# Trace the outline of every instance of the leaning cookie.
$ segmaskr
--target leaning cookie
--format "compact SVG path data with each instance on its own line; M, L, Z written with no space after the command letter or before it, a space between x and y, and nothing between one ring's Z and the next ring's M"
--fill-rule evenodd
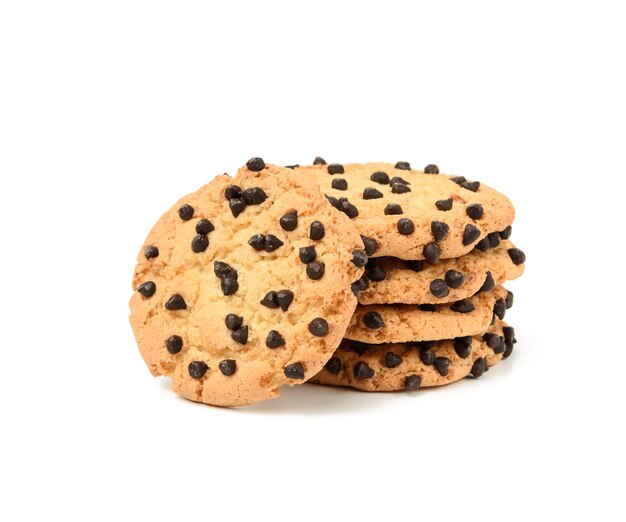
M486 330L494 318L504 319L506 308L511 308L514 296L501 286L496 286L493 290L476 294L470 298L457 301L451 304L429 304L415 305L399 304L377 305L359 305L354 313L344 337L353 340L370 343L426 341L478 334Z
M477 249L459 258L443 260L437 264L432 265L423 260L415 261L407 261L389 257L370 259L366 267L366 274L369 283L368 287L358 295L359 303L364 305L397 303L414 304L436 304L452 302L467 298L480 291L489 291L496 285L515 279L523 274L525 257L510 241L498 239L498 245L483 252Z
M407 162L399 162L394 165L385 163L351 164L326 164L323 159L318 158L313 166L294 166L297 173L311 175L335 207L350 217L360 232L375 246L369 254L375 257L391 256L403 259L425 259L434 264L442 259L458 257L467 253L490 234L505 230L514 220L514 208L507 197L480 182L468 180L464 177L440 174L437 166L428 164L423 171L411 169Z
M452 383L468 376L478 378L493 365L510 355L515 342L514 329L501 321L497 321L486 333L477 335L430 342L394 344L367 344L348 340L344 340L334 355L326 364L324 369L308 382L339 386L347 386L366 391L379 391L414 390L425 387L439 386Z
M183 198L161 217L150 233L139 255L133 279L130 320L141 353L152 374L171 377L175 392L191 400L222 406L245 405L277 396L281 386L299 384L318 372L339 344L356 305L352 284L361 277L367 259L361 239L347 217L333 209L314 183L288 170L266 164L259 158L252 158L234 179L224 174L192 194Z

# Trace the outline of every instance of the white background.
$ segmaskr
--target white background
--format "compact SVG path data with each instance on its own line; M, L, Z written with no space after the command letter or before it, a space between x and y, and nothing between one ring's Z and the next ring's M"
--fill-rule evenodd
M5 520L307 520L490 520L567 519L624 520L624 327L624 239L625 139L624 18L616 2L428 2L385 2L10 2L0 2L0 110L1 336L0 519ZM177 198L256 155L277 164L308 163L318 154L333 162L410 160L417 168L433 161L444 171L478 179L510 195L518 210L513 239L528 255L526 276L512 284L516 304L507 316L519 336L514 356L479 380L412 394L369 394L306 385L284 391L282 398L243 409L221 409L189 403L170 392L166 380L152 378L140 358L127 319L134 259L151 225Z

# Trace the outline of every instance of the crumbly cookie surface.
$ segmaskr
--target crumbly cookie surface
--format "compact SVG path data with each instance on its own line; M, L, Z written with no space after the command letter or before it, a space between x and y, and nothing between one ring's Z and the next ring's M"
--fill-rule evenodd
M389 257L370 259L366 267L369 287L358 295L359 303L364 305L402 303L408 304L447 303L470 297L482 289L489 290L496 285L520 277L524 270L524 263L516 264L508 253L516 247L510 240L501 240L497 246L484 251L475 249L459 258L445 259L436 264L430 264L425 261L407 261Z
M377 242L377 249L373 257L391 256L403 259L428 259L433 261L458 257L467 253L490 233L502 231L511 224L514 218L514 209L508 198L488 186L462 177L439 174L439 169L434 165L427 166L424 171L410 169L408 163L327 164L319 157L317 164L310 166L296 166L295 171L313 176L333 205L351 218L361 234Z
M178 202L161 217L149 234L139 255L133 278L130 321L142 356L153 374L171 377L176 392L191 400L222 406L245 405L277 396L281 386L299 384L318 372L339 344L356 305L351 285L361 277L366 258L362 241L347 217L333 209L313 182L289 170L265 164L259 158L251 160L234 179L224 174Z
M439 386L452 383L470 375L477 378L502 359L509 357L516 341L513 328L498 320L484 334L432 342L412 343L369 344L344 340L339 348L321 371L308 382L339 386L347 386L366 391L381 391L414 390L425 387Z
M499 285L487 292L480 292L469 298L452 303L415 305L399 304L359 305L354 313L344 337L348 339L369 343L380 343L426 341L478 334L486 330L494 318L504 319L507 306L512 306L512 295L503 287Z

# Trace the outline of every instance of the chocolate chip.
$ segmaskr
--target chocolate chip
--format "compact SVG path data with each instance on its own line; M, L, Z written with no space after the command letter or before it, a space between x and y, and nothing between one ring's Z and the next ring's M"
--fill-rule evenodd
M496 335L498 334L488 332L483 335L483 340L487 345L489 347L497 354L504 352L504 343L505 341L503 337Z
M258 157L252 157L246 164L247 168L251 171L257 172L262 170L266 167L265 166L264 160Z
M374 263L366 269L366 274L368 279L375 282L379 282L384 280L386 276L385 272L381 266L375 263Z
M440 250L439 246L435 243L430 243L425 246L423 250L423 254L425 258L429 263L434 264L438 263L440 258Z
M294 363L289 365L285 367L284 372L285 376L291 379L295 379L300 380L304 379L304 368L302 364L298 362L299 363Z
M244 190L242 194L242 198L247 205L257 205L263 203L267 199L267 195L260 187L255 187Z
M191 245L192 251L196 253L200 253L205 251L209 245L209 240L206 235L198 234L193 239Z
M410 185L410 183L402 178L396 176L391 179L390 182L391 185L397 184L406 185Z
M367 312L363 317L363 321L366 327L373 329L378 329L384 326L384 322L380 314L376 312Z
M439 169L437 165L433 164L428 164L424 169L424 173L429 174L439 174Z
M287 231L292 231L296 229L298 221L297 211L294 210L285 214L280 218L279 222L282 228Z
M432 344L428 345L423 345L419 346L420 355L420 359L422 363L429 366L434 364L436 357L435 352L431 349L433 345Z
M500 244L500 237L498 232L488 233L487 237L489 241L490 245L491 248L495 248L499 246Z
M144 297L149 298L155 294L156 290L156 284L151 281L147 281L142 283L137 286L136 291Z
M181 337L177 335L172 335L166 340L165 344L167 351L171 354L175 354L179 353L182 349L183 345L183 341Z
M482 376L484 373L486 369L486 362L484 358L479 358L475 360L470 371L470 373L474 378L478 378Z
M332 358L328 360L324 367L329 374L333 375L338 375L341 369L342 365L341 360L337 357L332 357Z
M451 198L447 198L449 199L435 201L435 204L436 208L441 211L450 211L453 205L453 199Z
M410 186L397 183L391 185L391 189L392 193L399 194L401 194L411 192Z
M341 210L340 204L338 199L334 197L329 195L325 195L326 198L331 205L333 207L337 209L337 210Z
M500 237L500 238L505 240L510 238L512 232L512 228L509 224L504 230L499 233Z
M234 217L237 218L245 208L246 206L245 202L241 199L237 198L233 198L229 200L229 207Z
M418 307L419 310L427 312L436 312L437 310L437 305L433 304L419 304Z
M266 237L262 234L255 234L257 235L253 235L248 241L248 244L258 251L264 250L266 245Z
M173 294L168 300L165 304L165 309L172 311L179 310L183 310L187 308L186 302L183 297L179 294Z
M277 292L277 300L280 307L282 311L287 311L294 298L294 294L290 290L284 289L286 290L281 290Z
M434 279L430 284L430 291L432 295L439 298L443 298L449 296L449 290L446 282L442 279Z
M502 355L502 358L505 359L509 357L512 353L514 348L514 344L511 342L505 342L505 350Z
M188 372L191 377L195 379L201 379L206 373L208 369L207 364L201 361L192 361L188 366Z
M514 328L509 326L504 326L502 329L504 337L506 343L511 343L515 342L515 337Z
M248 340L249 329L247 325L239 328L231 332L231 338L235 341L240 344L246 344Z
M325 270L325 266L323 262L312 262L307 264L306 272L308 277L313 280L318 280L322 278L324 274Z
M263 306L274 309L279 307L277 296L277 293L274 291L270 291L266 293L266 294L260 302Z
M371 346L371 345L368 344L363 342L355 341L350 341L349 347L349 351L350 350L356 353L360 356L361 356L368 351Z
M486 236L475 245L475 248L483 252L485 252L491 248L491 244L488 236Z
M340 178L336 178L332 180L331 187L334 189L343 191L347 190L348 186L346 179Z
M449 226L445 223L438 221L431 221L431 231L436 242L443 240L449 232Z
M450 269L446 272L445 276L445 280L449 287L456 289L463 285L465 279L464 274L458 271Z
M321 157L318 156L314 158L313 165L324 165L328 163Z
M292 165L287 165L284 167L292 170L293 170L298 167L300 167L300 165L298 164L294 164Z
M418 375L413 374L406 377L404 381L404 385L405 389L412 391L418 390L420 388L421 384L421 377Z
M365 380L373 377L375 372L364 362L357 362L353 368L354 376L357 380Z
M463 234L463 238L462 242L464 246L469 245L475 241L479 238L481 233L478 228L471 224L466 224Z
M316 251L314 246L310 246L304 247L299 248L299 258L302 263L308 263L313 262L316 258Z
M404 161L400 161L395 164L395 168L399 170L409 170L411 169L410 164L409 162Z
M514 296L513 292L507 290L507 294L505 300L506 309L508 309L512 308L514 301Z
M368 256L372 256L376 252L378 248L378 244L376 240L375 239L364 236L360 236L364 244L364 248L366 253Z
M363 276L353 283L359 291L364 291L368 289L369 287L369 283L368 279L364 274Z
M363 194L363 199L367 200L383 198L383 193L376 189L371 187L368 187L364 189Z
M151 246L146 246L144 250L144 255L147 259L151 259L155 258L159 256L159 251L158 247L150 245Z
M475 192L479 189L480 185L480 182L476 181L471 182L469 181L465 181L460 185L464 188L473 192Z
M315 240L319 240L323 238L325 234L325 230L323 224L318 221L313 221L310 226L310 239Z
M334 163L336 164L329 164L327 168L328 173L332 175L337 174L344 174L345 171L343 165Z
M221 288L224 295L226 296L234 294L238 289L239 287L237 279L233 277L229 274L221 279Z
M472 203L466 207L466 212L468 216L472 219L476 220L480 219L483 215L483 208L481 204L479 203Z
M384 214L387 215L399 215L403 214L403 210L401 206L399 204L395 203L390 203L388 204L387 204L384 210Z
M462 185L466 180L466 178L462 176L456 176L458 177L454 177L450 178L450 180L459 185Z
M443 357L436 357L434 362L434 366L438 373L442 376L447 376L451 362L449 358Z
M215 229L213 225L210 221L205 219L200 219L202 220L199 220L195 227L196 233L201 235L205 235L211 232Z
M178 209L178 213L181 220L186 221L190 220L193 216L194 212L194 208L190 205L188 204L184 204Z
M459 357L464 359L468 357L471 353L471 348L472 338L470 335L465 337L459 337L454 339L453 343L454 349L456 353Z
M380 184L389 184L390 180L388 174L382 171L376 171L378 172L374 172L370 177L370 180Z
M226 327L230 330L235 330L241 327L241 326L243 322L243 318L234 314L228 314L225 319L225 321Z
M235 185L230 185L226 187L225 192L225 199L230 200L234 198L241 198L242 193L242 189L239 186Z
M368 260L368 257L365 251L361 250L354 250L352 253L352 257L351 261L357 268L361 268L364 267Z
M265 238L265 252L272 252L276 250L280 247L284 245L284 242L272 234L268 234Z
M266 340L266 346L273 349L281 346L285 345L285 341L283 337L279 332L275 330L271 330L268 334Z
M236 361L231 359L227 359L221 361L218 366L223 375L227 376L231 376L235 373L236 369Z
M224 262L220 261L214 261L214 270L215 276L221 278L223 277L227 274L232 271L232 270L231 266Z
M400 234L405 235L409 235L413 233L415 229L413 222L409 219L405 218L401 218L397 223L397 229Z
M359 213L357 207L346 200L345 201L341 201L341 199L345 199L340 197L340 210L343 212L351 219L353 219L358 216Z
M410 260L406 261L407 268L415 272L419 272L423 270L425 262L422 260Z
M328 322L324 319L319 317L312 320L309 324L308 328L310 333L317 337L321 337L325 336L328 332L329 327Z
M482 292L486 292L492 290L495 286L495 282L491 273L489 270L486 274L486 277L484 282L480 289L477 291Z
M503 320L505 316L506 312L506 305L505 300L500 298L495 302L493 311L496 316L500 319Z
M388 352L386 355L385 360L385 364L387 368L394 368L400 365L403 361L402 357L401 357L397 355L392 352Z
M526 257L523 251L517 248L510 248L512 249L508 249L508 253L512 261L515 265L519 265L524 263L526 261Z
M471 301L467 299L463 299L458 301L451 305L450 309L455 312L460 313L467 313L472 312L475 308Z

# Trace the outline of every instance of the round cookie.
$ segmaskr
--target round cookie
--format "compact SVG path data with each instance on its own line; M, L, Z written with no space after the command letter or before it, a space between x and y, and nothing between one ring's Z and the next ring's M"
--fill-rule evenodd
M153 374L171 377L176 392L190 400L223 406L245 405L277 396L281 386L299 384L317 373L339 345L357 302L350 285L361 277L367 257L363 251L363 242L347 217L335 211L312 181L287 169L265 164L260 158L252 158L235 178L223 174L193 193L183 198L161 217L149 234L140 253L134 274L130 321L142 356Z
M479 182L441 174L435 165L429 165L422 171L411 169L407 162L399 162L395 165L384 163L350 164L327 164L319 157L314 165L294 167L297 173L312 175L334 206L350 217L361 234L375 242L377 249L369 255L376 257L391 256L403 259L427 259L432 262L464 255L489 234L504 230L514 220L514 208L507 197Z
M339 386L347 386L366 391L381 391L414 390L426 387L439 386L452 383L470 375L477 378L494 365L511 354L515 342L514 329L501 321L497 321L486 333L468 337L420 343L384 344L368 344L344 340L340 347L326 364L324 369L308 382Z
M365 268L369 283L369 287L358 295L359 303L364 305L400 303L411 304L436 304L452 302L467 298L481 290L488 291L498 284L518 278L524 271L524 263L516 264L509 252L517 248L508 240L502 240L497 246L483 252L477 249L459 258L445 259L436 264L430 264L423 260L417 261L407 261L389 257L370 259Z
M470 298L457 301L453 303L412 305L405 304L371 305L359 305L354 313L344 337L348 339L369 343L389 343L436 340L477 334L485 331L495 317L504 319L506 308L512 306L512 296L503 286L496 286L493 290L476 294Z

